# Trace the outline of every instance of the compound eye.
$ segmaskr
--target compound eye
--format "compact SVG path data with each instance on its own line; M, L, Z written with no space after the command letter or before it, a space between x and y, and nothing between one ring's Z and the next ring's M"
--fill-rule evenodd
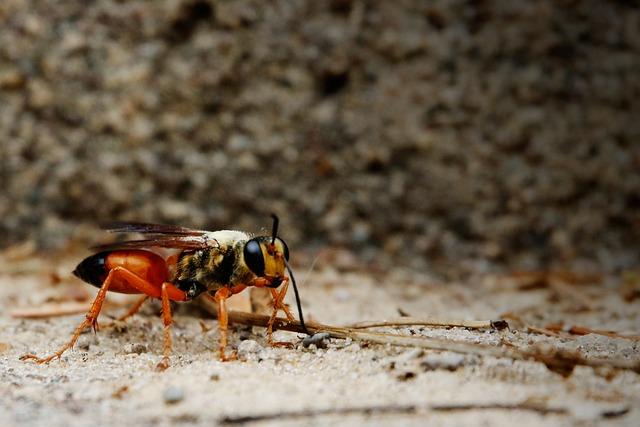
M247 242L244 248L244 258L247 265L252 272L261 278L264 274L264 270L265 268L263 254L259 243L256 239L252 239Z

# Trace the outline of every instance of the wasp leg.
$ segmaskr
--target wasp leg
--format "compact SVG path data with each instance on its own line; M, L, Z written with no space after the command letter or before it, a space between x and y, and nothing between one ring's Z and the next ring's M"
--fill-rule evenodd
M273 300L273 310L267 325L267 331L268 343L273 346L279 346L290 347L292 343L284 342L275 342L272 337L273 331L273 326L279 310L283 310L289 322L294 322L295 320L288 307L283 301L288 289L289 282L285 281L279 293L276 289L270 289Z
M126 281L126 283L134 289L151 297L162 299L162 313L164 326L163 335L164 340L163 349L163 357L162 361L158 363L157 367L160 371L168 368L172 345L171 338L171 330L172 318L169 300L184 301L188 299L185 292L177 288L171 282L164 282L160 289L126 269L117 266L113 271L118 270ZM141 300L139 306L145 301ZM132 311L137 307L133 307Z
M118 322L123 322L138 313L144 303L149 297L148 295L145 295L136 302L129 310L129 311L120 317L115 320Z
M163 352L163 360L157 364L157 369L164 372L169 366L169 360L172 348L172 337L171 332L172 316L168 290L170 283L165 282L162 286L161 294L162 300L162 316L164 327L163 333L164 337Z
M289 283L290 282L286 281L283 286L279 293L274 289L270 289L272 296L274 299L274 309L281 309L285 314L289 322L295 322L295 319L290 310L288 305L284 303L284 299L288 290Z
M82 331L89 327L93 327L96 331L98 328L97 319L107 292L111 283L116 277L125 282L133 289L148 296L159 298L161 297L161 291L152 284L138 276L134 273L122 267L118 266L110 270L88 312L85 319L76 329L73 334L71 339L56 352L50 356L44 358L40 358L32 354L25 355L20 358L22 360L34 360L38 363L47 363L56 358L60 358L65 351L73 347ZM166 283L165 290L169 299L181 301L187 300L186 294L169 283Z
M219 356L221 361L226 361L233 360L236 358L235 354L230 357L225 356L225 351L227 344L228 315L226 305L226 299L233 294L229 288L222 288L215 292L214 299L218 306L218 321L220 337L219 340Z
M115 274L119 271L118 268L111 270L105 280L85 317L85 320L77 327L69 341L61 347L54 353L48 357L40 358L33 354L22 355L19 360L33 360L39 364L48 363L55 358L59 359L64 352L74 346L81 333L88 327L93 327L95 332L97 329L97 319L107 292Z
M114 327L117 323L125 321L136 314L137 314L143 304L149 297L148 295L145 295L136 302L125 314L118 318L114 321L109 323L103 324L103 327Z

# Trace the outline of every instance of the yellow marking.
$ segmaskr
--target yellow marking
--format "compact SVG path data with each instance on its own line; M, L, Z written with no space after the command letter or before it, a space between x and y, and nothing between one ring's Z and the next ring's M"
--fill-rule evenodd
M283 277L285 268L284 259L284 246L280 240L276 239L275 244L275 253L270 255L269 250L270 242L260 244L265 264L264 275L267 277L274 277L278 276Z

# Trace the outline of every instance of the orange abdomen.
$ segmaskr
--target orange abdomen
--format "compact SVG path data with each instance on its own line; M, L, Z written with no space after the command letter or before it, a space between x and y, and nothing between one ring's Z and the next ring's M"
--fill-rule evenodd
M119 250L98 253L83 260L76 268L73 273L84 281L97 287L101 287L110 270L118 266L126 269L134 274L159 288L168 278L168 273L165 261L162 257L152 252L143 250ZM116 276L110 286L109 290L113 292L126 293L140 293Z

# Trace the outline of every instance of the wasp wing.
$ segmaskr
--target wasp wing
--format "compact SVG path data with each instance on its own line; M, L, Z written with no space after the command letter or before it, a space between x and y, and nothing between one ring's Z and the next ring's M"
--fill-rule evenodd
M174 225L145 223L137 222L129 222L117 221L101 225L101 228L109 232L116 233L131 233L135 232L145 234L174 235L194 236L207 234L209 232L202 230L197 230Z
M114 233L139 233L147 235L145 239L135 240L128 240L100 245L92 247L93 249L102 251L124 249L142 249L154 247L182 249L185 250L194 250L214 247L218 247L219 245L216 239L212 237L210 232L202 230L196 230L178 226L159 224L140 223L128 222L114 222L101 226L104 230Z

